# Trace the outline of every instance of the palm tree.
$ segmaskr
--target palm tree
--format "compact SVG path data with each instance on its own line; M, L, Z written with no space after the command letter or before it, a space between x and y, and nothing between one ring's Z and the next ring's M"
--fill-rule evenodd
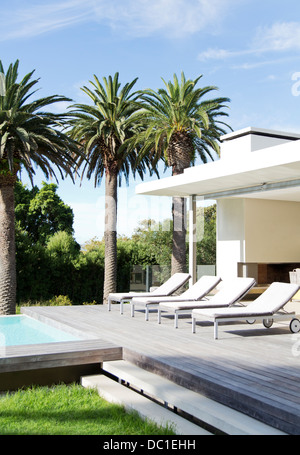
M17 172L23 169L27 172L32 183L35 172L32 164L40 167L46 177L53 177L57 180L53 165L58 169L62 178L67 174L72 175L72 167L75 163L73 157L76 150L76 143L61 131L64 122L63 116L44 111L45 108L54 103L64 101L72 101L67 98L57 95L41 98L31 102L28 100L35 92L30 90L38 83L38 79L32 79L33 71L27 74L21 81L17 83L19 60L10 65L6 73L0 60L0 69L2 86L0 93L0 314L15 314L16 296L15 230L14 207L14 188L17 178Z
M172 175L177 175L183 173L184 169L195 163L195 159L199 156L202 162L206 163L208 159L214 160L215 154L219 155L219 137L226 132L228 125L219 119L228 115L222 110L230 100L224 97L205 100L205 96L218 88L211 86L197 88L196 86L202 75L194 80L186 80L184 73L182 71L180 83L175 74L173 81L167 83L163 80L166 87L157 91L149 89L143 91L144 110L139 114L140 120L144 125L144 130L138 135L133 143L144 143L141 152L141 157L146 156L153 161L154 166L162 158L167 166L172 168ZM185 271L186 265L186 250L185 239L186 235L185 220L185 207L184 198L174 197L172 206L173 226L172 274Z
M81 89L92 99L93 105L79 104L74 105L75 110L71 113L70 123L72 127L69 133L71 137L81 143L85 158L81 157L77 160L78 169L83 165L82 178L85 173L89 180L94 173L94 186L101 185L101 180L105 175L105 229L104 233L105 245L105 268L103 298L103 302L107 303L108 294L116 291L117 251L117 187L121 182L121 176L124 175L127 183L131 169L134 176L137 171L142 179L148 161L147 156L137 164L137 150L135 146L129 153L124 145L125 141L132 137L136 132L135 114L140 108L138 101L138 94L131 91L137 80L125 84L122 89L119 80L119 74L115 73L114 77L103 78L104 85L100 83L98 77L94 74L94 81L90 81L92 89L85 86Z

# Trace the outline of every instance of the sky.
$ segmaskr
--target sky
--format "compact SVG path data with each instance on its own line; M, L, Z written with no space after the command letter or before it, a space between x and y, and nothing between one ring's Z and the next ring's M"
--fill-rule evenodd
M20 78L35 69L34 76L40 78L38 97L59 94L70 98L76 103L90 103L81 88L92 80L95 73L100 80L119 71L120 81L123 85L138 77L135 90L149 88L156 90L164 86L162 79L168 81L183 71L187 79L194 79L202 75L199 86L213 85L219 89L213 95L230 97L227 122L234 131L248 126L300 133L300 0L170 0L25 0L0 0L1 12L0 58L5 69L18 58ZM102 239L104 227L104 181L95 189L93 179L77 180L75 184L68 178L59 181L58 194L73 209L75 238L81 244L93 238ZM169 198L135 195L135 187L141 180L131 178L128 187L124 181L118 191L118 234L130 236L141 220L149 218L159 220L171 218L171 202ZM38 170L34 182L38 187L45 178ZM65 111L69 103L59 103L55 108L59 112ZM161 178L169 176L170 172L161 167ZM144 181L158 178L145 175ZM23 182L30 185L24 173L22 177Z

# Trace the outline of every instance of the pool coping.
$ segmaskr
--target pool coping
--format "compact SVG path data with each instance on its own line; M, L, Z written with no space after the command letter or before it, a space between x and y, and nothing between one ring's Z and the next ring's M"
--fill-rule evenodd
M64 331L79 338L77 340L52 342L48 343L31 344L0 347L0 376L9 373L23 372L35 370L72 367L88 365L101 365L104 361L119 360L123 359L123 348L109 341L104 340L96 336L73 328L67 325L42 316L34 317L29 308L28 309L30 314L26 315L26 306L21 313L53 327Z

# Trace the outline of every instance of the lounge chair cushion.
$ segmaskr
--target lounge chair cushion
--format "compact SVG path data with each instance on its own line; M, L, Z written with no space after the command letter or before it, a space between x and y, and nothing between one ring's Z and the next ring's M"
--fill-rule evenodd
M209 309L205 309L201 310L197 309L193 311L193 314L197 314L210 317L215 319L222 318L254 317L263 316L271 316L281 309L295 294L298 290L299 286L294 284L273 282L268 289L256 299L245 307L235 307L219 309L216 311Z
M109 301L115 301L119 302L126 299L131 299L136 296L136 297L159 296L163 296L170 295L186 283L191 276L187 273L176 273L171 276L168 280L152 292L139 292L115 293L109 293Z
M227 307L231 305L239 300L255 285L255 279L251 278L242 278L240 277L229 280L224 280L220 285L220 289L214 296L209 299L193 302L185 302L176 303L170 300L169 302L161 302L160 306L164 308L176 310L186 309L201 308L208 308Z
M185 273L176 273L170 277L166 282L157 288L153 291L152 291L151 295L155 296L158 295L169 295L173 293L186 283L191 276L189 274Z
M134 304L145 305L158 303L163 302L179 302L187 300L197 301L204 297L221 282L221 278L214 276L202 276L198 281L187 290L180 295L176 296L166 296L162 297L158 296L153 296L153 292L149 297L140 295L137 297L133 298L132 303Z

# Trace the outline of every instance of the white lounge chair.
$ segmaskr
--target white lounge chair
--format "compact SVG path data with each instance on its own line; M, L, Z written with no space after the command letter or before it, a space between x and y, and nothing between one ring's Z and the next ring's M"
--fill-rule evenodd
M149 314L149 310L152 308L157 308L160 302L167 301L175 302L188 301L195 301L199 300L203 298L213 289L220 283L221 279L220 277L212 276L202 276L198 281L187 290L180 295L172 296L160 297L158 296L133 298L130 303L131 307L131 316L134 316L135 307L138 306L145 308L145 319L148 320Z
M300 330L300 321L292 316L296 315L294 312L288 313L282 309L292 298L300 288L297 284L273 282L266 291L253 301L244 307L238 307L214 309L194 309L192 312L192 331L195 333L197 317L203 317L210 320L212 319L214 323L214 338L218 339L218 322L230 322L240 320L252 323L256 320L262 320L265 327L270 328L274 320L291 320L290 329L294 334Z
M158 323L161 323L161 313L163 312L174 313L174 327L178 328L178 318L179 314L192 314L193 309L198 308L200 309L209 308L228 307L236 303L243 298L256 283L255 278L244 278L240 277L222 281L220 285L220 289L212 298L192 302L188 301L175 302L171 301L161 301L158 307Z
M141 296L145 297L150 296L161 296L161 297L170 295L174 293L190 279L191 275L187 273L175 273L163 284L154 290L150 292L139 292L117 293L110 293L108 297L108 311L112 310L111 309L111 303L114 301L120 303L120 313L123 314L123 302L129 302L132 298Z

